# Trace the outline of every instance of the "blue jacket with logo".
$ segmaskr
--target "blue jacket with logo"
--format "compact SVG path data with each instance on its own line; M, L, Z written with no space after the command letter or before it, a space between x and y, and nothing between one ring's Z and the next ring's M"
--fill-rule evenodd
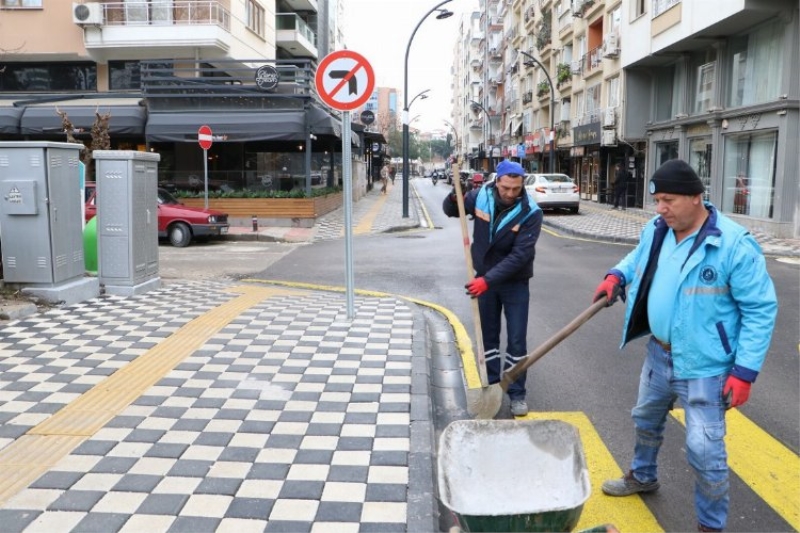
M489 183L478 189L474 189L467 193L464 199L466 213L474 216L471 254L477 277L484 277L489 287L508 281L525 281L533 276L533 263L535 256L535 246L540 234L543 217L542 211L525 189L514 205L500 212L496 212L497 206L494 196L495 192L495 183ZM456 202L449 195L444 199L443 208L445 214L451 217L459 216Z
M680 379L703 378L729 373L748 382L755 381L768 351L777 312L777 300L775 290L766 268L766 261L757 242L745 229L717 211L711 204L705 203L710 216L699 232L681 272L680 283L676 291L670 342L675 376ZM623 287L629 285L626 315L621 347L631 340L650 333L647 312L647 300L661 246L669 228L662 217L658 216L647 223L642 232L639 245L608 272L620 277Z

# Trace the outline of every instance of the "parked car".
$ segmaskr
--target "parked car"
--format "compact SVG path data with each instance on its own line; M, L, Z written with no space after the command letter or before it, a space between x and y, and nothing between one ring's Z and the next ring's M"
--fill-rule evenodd
M173 246L180 247L187 247L193 239L216 237L227 234L229 227L227 214L216 210L190 207L184 205L165 189L158 187L158 215L157 222L159 239L168 239ZM86 183L85 221L88 221L96 215L96 183Z
M572 178L564 174L547 174L536 173L532 174L526 174L525 187L539 206L543 209L558 209L563 208L568 209L573 213L578 213L580 200L579 189L577 185Z

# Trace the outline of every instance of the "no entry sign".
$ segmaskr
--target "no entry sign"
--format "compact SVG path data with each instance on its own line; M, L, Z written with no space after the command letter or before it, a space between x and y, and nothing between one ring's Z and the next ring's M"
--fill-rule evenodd
M200 146L203 150L208 150L211 148L213 140L212 132L211 128L207 125L202 125L198 130L198 142Z

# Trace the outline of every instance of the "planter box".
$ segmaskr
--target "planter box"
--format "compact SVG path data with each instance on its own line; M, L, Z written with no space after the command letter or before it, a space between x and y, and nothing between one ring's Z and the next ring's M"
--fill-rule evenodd
M214 209L228 214L230 225L250 225L252 215L257 216L260 224L265 225L301 227L312 227L318 218L342 206L343 202L343 193L339 193L310 198L209 198L208 203L210 209ZM185 206L204 208L204 198L178 198Z

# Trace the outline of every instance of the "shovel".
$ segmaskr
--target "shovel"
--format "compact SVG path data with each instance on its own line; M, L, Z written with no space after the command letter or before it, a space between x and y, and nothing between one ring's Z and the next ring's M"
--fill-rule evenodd
M570 335L608 304L606 298L600 298L560 330L531 352L508 371L503 374L500 382L490 385L479 390L471 389L467 397L468 405L468 411L478 419L492 419L498 413L502 403L503 394L508 390L509 385L526 372L529 367ZM617 288L612 299L613 303L620 288Z
M471 281L474 277L474 271L470 248L470 240L460 180L460 168L457 162L452 165L453 177L461 226L467 272L467 282ZM477 299L471 298L472 307L474 334L476 340L475 357L482 389L488 388L488 380L486 368L481 326L480 318Z

